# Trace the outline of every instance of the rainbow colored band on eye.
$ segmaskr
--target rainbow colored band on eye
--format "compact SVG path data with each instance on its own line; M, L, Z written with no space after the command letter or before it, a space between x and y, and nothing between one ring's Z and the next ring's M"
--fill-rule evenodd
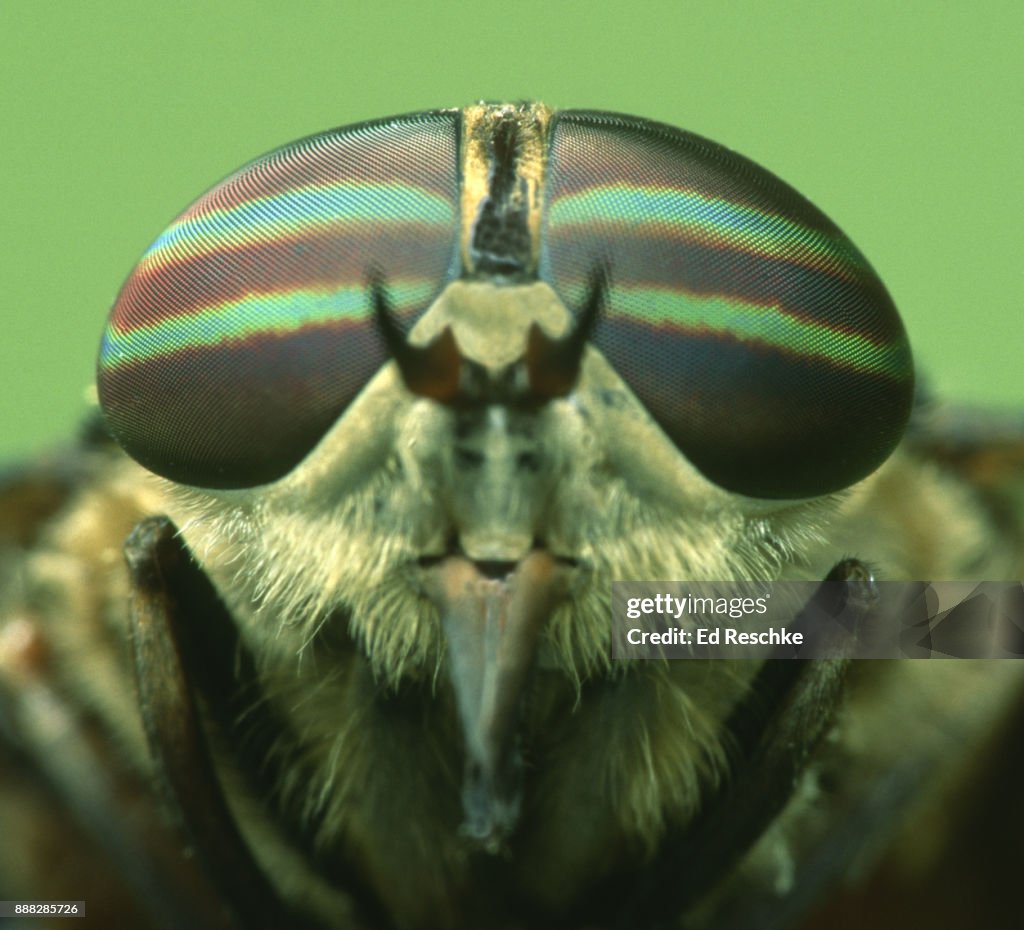
M454 226L456 215L450 200L429 191L407 185L357 182L316 185L286 191L267 197L248 200L229 208L192 210L169 227L152 245L139 264L148 270L199 256L222 252L232 247L245 248L257 243L301 237L324 230L353 227L367 223L378 229L382 224L427 223L448 231Z
M574 227L589 228L599 224L605 227L624 226L634 235L647 229L660 237L695 242L782 260L852 280L870 270L866 262L844 237L833 237L777 214L686 189L607 184L563 196L551 206L548 216L549 227L553 233L565 234Z
M294 289L273 293L251 295L239 300L195 308L186 316L173 316L151 325L124 330L111 326L104 335L99 361L104 370L170 355L179 350L215 347L263 335L285 336L308 327L365 323L369 310L367 284L344 286L330 291ZM405 308L426 302L436 289L436 281L423 280L418 282L388 281L388 293L396 315L400 316Z
M906 372L906 353L903 345L882 343L863 335L821 322L796 317L774 304L764 305L717 295L688 294L678 289L618 285L614 290L614 300L607 313L609 319L619 318L653 327L667 327L677 336L687 332L723 338L731 337L745 343L753 343L808 360L822 361L834 367L892 378L902 378ZM581 297L585 288L581 285L578 290ZM617 311L616 305L630 308Z

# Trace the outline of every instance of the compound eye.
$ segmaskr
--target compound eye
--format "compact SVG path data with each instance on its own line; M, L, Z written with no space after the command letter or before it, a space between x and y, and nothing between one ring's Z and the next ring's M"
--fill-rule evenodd
M279 479L303 459L388 357L377 332L367 280L371 271L384 278L396 317L409 326L457 272L458 194L458 113L436 112L394 118L315 135L263 156L216 186L181 215L147 251L123 287L109 317L98 361L98 393L110 430L126 451L153 472L181 483L214 488L247 487Z
M604 113L565 111L552 119L540 270L569 306L579 306L593 268L601 263L610 273L607 306L593 341L680 450L707 478L730 491L761 498L804 498L842 489L873 471L893 450L908 421L913 391L912 361L906 334L888 293L868 262L839 229L803 197L761 167L707 140L660 124Z

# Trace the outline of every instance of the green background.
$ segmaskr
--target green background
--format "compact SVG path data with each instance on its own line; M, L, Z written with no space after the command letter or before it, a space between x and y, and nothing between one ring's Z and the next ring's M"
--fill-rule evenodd
M0 148L3 323L0 340L0 459L14 458L69 436L81 416L105 313L138 256L174 215L219 178L258 154L305 134L369 117L488 99L539 98L554 106L614 109L680 125L737 149L780 174L825 210L859 245L886 281L906 321L920 366L940 393L963 400L1020 407L1024 398L1021 358L1024 196L1022 43L1024 4L1007 2L652 2L629 5L620 0L442 3L237 2L171 3L4 1L0 7Z

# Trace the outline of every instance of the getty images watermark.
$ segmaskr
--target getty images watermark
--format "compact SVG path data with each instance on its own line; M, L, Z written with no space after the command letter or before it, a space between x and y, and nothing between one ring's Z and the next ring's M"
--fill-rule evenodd
M613 657L623 659L752 659L785 658L807 659L848 658L1024 658L1024 582L876 582L855 587L845 582L708 582L650 581L613 583Z

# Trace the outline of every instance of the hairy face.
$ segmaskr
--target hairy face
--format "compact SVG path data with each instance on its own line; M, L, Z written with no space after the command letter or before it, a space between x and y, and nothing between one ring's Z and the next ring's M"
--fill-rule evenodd
M444 558L458 554L496 577L511 571L532 553L547 553L563 577L564 591L542 633L540 660L578 679L606 666L609 654L609 581L636 578L771 578L814 541L831 502L763 502L726 492L705 479L667 439L598 350L587 348L573 393L537 405L487 395L467 404L448 405L411 393L394 362L384 368L301 465L273 484L237 491L175 490L181 531L263 652L295 657L325 623L348 623L381 678L395 683L405 674L432 675L440 660L443 640L437 597L432 598L430 572ZM410 344L427 346L448 328L462 355L496 379L522 357L534 323L553 339L569 331L572 317L548 286L455 282L413 329Z

